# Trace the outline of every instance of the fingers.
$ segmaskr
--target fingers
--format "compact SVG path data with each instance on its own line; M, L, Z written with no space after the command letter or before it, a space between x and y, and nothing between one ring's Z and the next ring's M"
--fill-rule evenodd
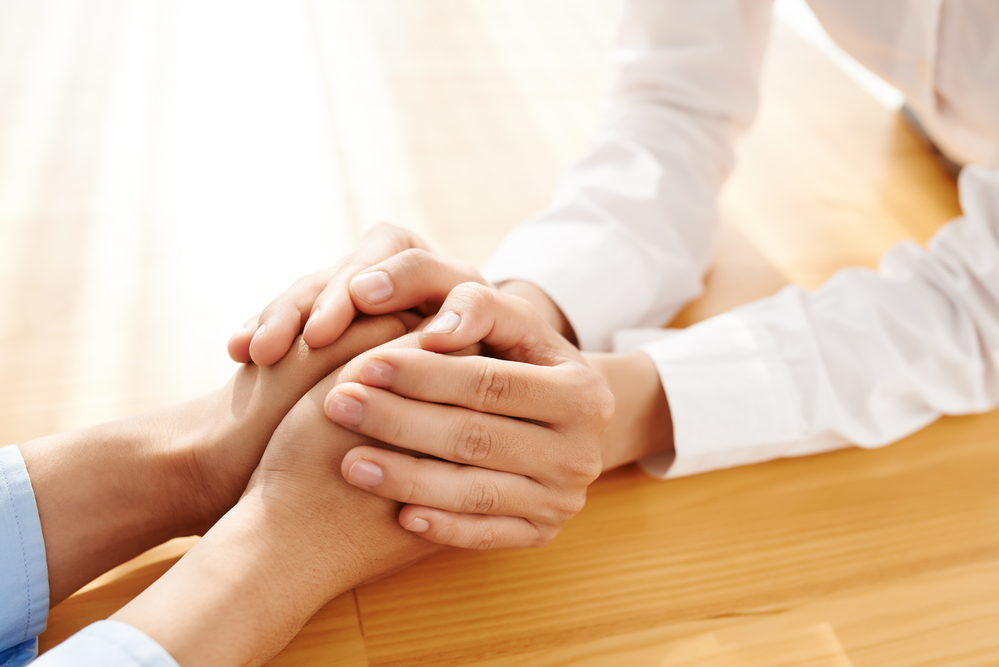
M424 246L418 237L407 230L383 223L369 231L358 250L334 267L320 271L300 279L265 308L254 323L246 325L230 339L228 346L230 357L234 360L243 363L251 360L258 365L267 366L277 362L290 348L293 341L301 332L306 343L313 348L325 347L334 341L345 331L356 314L347 287L351 278L360 271L408 248Z
M407 505L400 511L399 524L405 529L419 534L425 539L434 543L468 549L484 550L491 549L541 547L550 542L559 533L559 526L537 525L521 517L509 516L496 516L454 513L439 509L412 505Z
M397 395L426 402L464 407L479 412L549 423L556 423L569 419L586 419L585 414L578 398L586 395L586 390L592 379L584 367L576 363L565 363L554 367L538 366L482 356L461 356L443 355L419 349L382 348L363 354L356 380L368 386L388 390Z
M517 548L543 546L557 534L559 526L581 510L585 502L585 490L580 489L575 493L556 494L533 480L520 476L429 459L420 459L372 446L359 446L349 451L341 464L342 473L350 483L382 497L409 504L401 512L399 520L401 526L434 542L464 548Z
M350 294L357 309L368 314L379 314L395 312L425 305L425 312L435 312L454 287L465 282L473 282L485 285L486 281L473 266L417 247L399 253L355 276L350 282Z
M249 345L253 335L258 325L259 318L259 314L252 317L245 322L242 328L231 337L228 343L227 348L230 358L238 363L247 363L251 361L249 350Z
M365 236L358 249L339 266L315 299L303 334L305 340L311 347L322 347L331 343L344 331L356 314L349 289L352 278L360 272L393 256L415 248L424 253L425 245L420 238L408 230L384 223L371 229ZM380 310L377 314L390 313L394 310Z
M231 378L223 395L227 396L222 414L210 415L212 425L220 429L221 444L216 453L228 453L221 457L209 456L209 463L219 470L231 472L243 481L234 491L242 491L248 475L256 465L273 431L300 399L325 377L349 360L372 346L390 341L404 334L406 330L404 324L395 316L359 318L335 344L318 350L311 349L299 339L281 360L269 367L252 365L241 366ZM317 402L319 406L332 385L324 390ZM238 496L229 499L229 508ZM225 497L226 492L222 490L218 497ZM234 476L226 473L226 479Z
M457 463L532 476L548 475L556 465L549 453L557 449L551 431L532 423L493 415L479 413L461 408L405 399L390 392L354 383L343 383L334 388L327 397L325 404L326 413L334 422L383 442Z
M344 333L334 345L318 350L311 348L300 341L279 361L265 371L267 376L288 375L297 375L296 383L307 381L311 386L322 376L327 375L332 368L342 366L359 355L375 346L392 343L405 337L407 327L398 317L392 316L358 318ZM318 366L320 375L316 376L312 366Z
M299 335L312 307L313 302L333 275L333 270L328 269L300 279L265 308L259 316L259 323L251 338L248 348L249 358L259 366L268 366L280 360L289 349L294 339Z
M476 283L465 283L453 288L437 315L419 334L421 348L435 352L446 353L461 349L480 341L499 356L509 360L544 366L553 366L574 358L579 352L544 321L536 309L525 300Z
M234 415L258 415L268 419L275 418L279 421L292 406L323 377L373 346L390 342L405 334L405 325L396 316L360 317L335 344L318 350L311 349L299 339L282 359L269 367L250 366L241 368L233 377L233 398L231 408Z
M342 463L342 475L352 484L389 499L404 503L427 505L458 513L522 516L539 523L550 524L561 523L580 509L575 502L569 507L554 508L550 502L551 492L538 482L522 476L450 463L429 458L416 458L403 453L370 446L352 448Z

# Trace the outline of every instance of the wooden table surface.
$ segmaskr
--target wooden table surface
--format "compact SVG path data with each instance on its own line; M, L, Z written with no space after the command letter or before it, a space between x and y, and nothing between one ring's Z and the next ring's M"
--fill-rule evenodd
M28 2L0 1L0 442L19 442L190 398L221 384L234 367L224 353L230 331L297 277L333 261L380 218L410 226L450 253L478 264L513 225L544 205L560 170L582 151L610 75L605 58L619 7L611 0L348 0L283 3L51 0ZM650 479L630 465L595 482L586 507L551 545L537 551L445 554L331 601L272 665L791 666L997 665L999 649L999 413L943 420L892 447L785 460L666 482ZM878 256L899 239L923 241L959 211L955 186L896 113L884 109L796 34L777 23L767 59L760 118L739 147L740 164L723 196L724 234L707 293L674 324L684 326L793 282L812 288L846 265L876 266ZM52 610L42 650L121 606L163 572L193 542L191 538L166 544L98 579Z

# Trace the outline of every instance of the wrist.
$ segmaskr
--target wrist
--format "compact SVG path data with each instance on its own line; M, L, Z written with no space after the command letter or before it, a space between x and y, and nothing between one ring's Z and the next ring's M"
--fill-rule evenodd
M313 553L287 536L290 527L269 512L273 507L264 508L254 499L244 497L168 572L111 617L142 630L173 656L179 663L189 667L260 664L283 647L325 600L321 585L328 578Z
M242 523L253 528L255 539L265 540L276 560L294 582L289 584L289 590L302 586L301 598L313 597L321 604L349 589L405 567L445 548L401 528L398 522L400 503L376 496L346 484L338 473L323 468L319 474L268 470L262 464L232 512L224 517L220 525L230 522L236 514Z
M582 353L587 363L606 380L615 398L615 415L601 438L601 454L605 471L657 454L673 452L673 431L669 405L658 372L652 359L642 352L620 354Z
M401 529L395 522L394 504L379 499L367 498L335 481L347 494L334 494L323 500L324 490L314 477L291 475L285 470L278 473L263 471L254 477L250 489L173 568L112 617L144 631L182 664L189 667L261 664L278 652L325 602L378 574L395 569L441 549Z
M226 406L224 390L147 415L153 431L160 434L146 446L160 450L160 464L150 461L150 474L157 473L162 475L155 493L164 497L164 511L170 514L171 531L177 536L203 535L236 503L258 459L254 458L250 467L246 471L234 464L220 465L216 458L220 455L221 445L236 431Z
M160 411L78 431L39 438L20 446L34 490L46 548L51 604L56 603L93 578L149 548L187 532L192 524L189 465L185 457L171 446L174 435L169 414Z
M234 506L245 488L263 448L257 441L267 442L271 429L261 434L243 424L242 419L233 414L231 390L229 384L222 389L183 404L171 407L153 415L166 433L162 445L167 451L170 480L163 480L170 496L175 528L179 535L203 535Z

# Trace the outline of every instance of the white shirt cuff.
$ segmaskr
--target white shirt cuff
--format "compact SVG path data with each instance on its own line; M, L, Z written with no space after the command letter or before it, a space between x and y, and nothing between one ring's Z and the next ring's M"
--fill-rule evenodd
M728 312L683 330L664 330L652 341L637 346L652 358L660 375L670 407L673 425L675 455L650 456L639 465L652 476L672 478L768 460L789 454L798 455L843 446L844 442L826 442L821 438L811 438L806 452L800 446L804 431L795 387L785 364L766 331L739 315ZM628 338L651 337L651 332L623 332L618 341L617 350L629 347Z
M690 266L690 260L678 242L657 247L609 221L556 219L570 214L556 209L522 224L508 235L483 269L483 275L494 284L509 280L524 280L542 289L560 309L571 325L582 351L607 351L611 349L614 332L637 326L657 326L667 321L683 303L699 294L702 286ZM663 298L662 293L670 293L673 298Z

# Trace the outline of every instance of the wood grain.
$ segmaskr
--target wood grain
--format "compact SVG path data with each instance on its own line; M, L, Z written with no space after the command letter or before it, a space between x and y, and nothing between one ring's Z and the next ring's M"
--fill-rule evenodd
M307 1L293 3L43 0L0 3L0 297L0 442L18 442L193 397L222 383L233 368L223 352L227 335L296 277L330 263L381 218L410 226L450 253L479 264L509 229L545 204L560 170L582 151L611 73L605 58L619 7L609 0L431 0ZM943 420L898 444L875 452L854 449L660 483L629 466L595 482L586 509L545 549L524 552L448 553L331 601L272 664L304 665L757 666L993 665L999 662L999 413ZM674 324L684 326L791 284L814 287L844 266L872 267L891 244L908 239L921 243L958 211L956 186L899 116L882 108L812 48L778 23L767 58L759 118L738 147L739 166L722 196L723 235L705 295L682 312ZM101 577L52 611L42 650L127 603L190 547L191 539L168 543Z

